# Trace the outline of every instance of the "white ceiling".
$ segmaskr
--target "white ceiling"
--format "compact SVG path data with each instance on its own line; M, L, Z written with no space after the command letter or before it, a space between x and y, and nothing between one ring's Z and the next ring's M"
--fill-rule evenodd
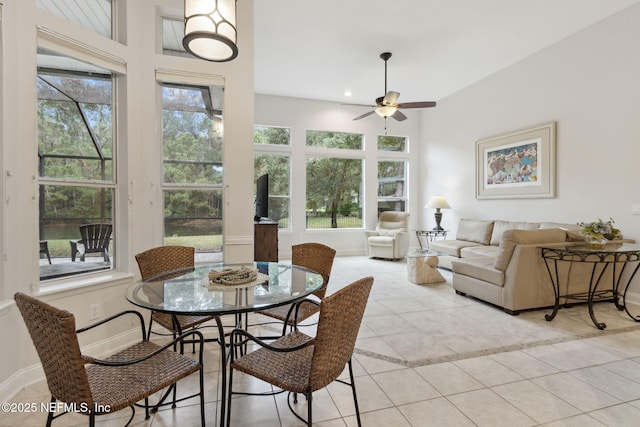
M639 0L297 0L254 0L255 76L255 92L260 93L340 102L372 104L377 96L384 96L384 63L378 56L387 51L393 54L388 64L388 89L401 93L400 102L437 101L639 1ZM109 0L36 0L39 6L109 37ZM163 30L165 42L175 43L175 50L181 49L180 35L166 26ZM175 0L177 19L182 13L183 0ZM353 94L349 99L344 94L348 89Z
M401 92L400 102L437 101L550 45L640 0L321 0L255 0L255 92L261 94L270 94L331 101L369 104L384 93L384 63L378 56L387 50L394 55L388 62L388 90ZM343 95L347 89L354 93L350 99Z

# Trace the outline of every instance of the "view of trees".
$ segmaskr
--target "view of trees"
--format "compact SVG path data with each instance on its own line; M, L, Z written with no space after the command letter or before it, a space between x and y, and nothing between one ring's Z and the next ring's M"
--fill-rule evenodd
M345 221L343 227L359 227L362 223L361 201L362 195L362 159L322 157L308 157L306 166L307 180L307 216L317 216L321 212L330 218L330 228L342 228L337 218L341 217L345 219L352 217L358 218L358 222ZM363 136L359 134L317 131L307 131L306 138L306 146L346 149L361 150L363 145Z
M214 106L221 103L221 98L216 100L216 95L221 93L221 87L202 87L166 84L162 86L163 108L163 151L165 242L177 236L219 236L215 239L194 244L200 251L221 251L222 231L223 140L220 128L222 116L221 106Z
M89 222L111 222L113 211L113 186L114 179L112 129L112 85L111 76L94 73L90 76L76 73L71 74L53 70L40 70L37 81L38 141L39 173L41 182L40 191L40 239L63 238L78 238L77 225Z
M37 84L38 107L38 147L40 184L40 240L50 240L49 245L53 254L68 253L68 239L78 239L78 225L91 222L113 222L115 186L112 95L113 91L112 76L108 74L74 72L61 70L39 69ZM222 161L221 108L213 109L221 100L212 100L213 93L221 95L222 88L172 86L163 85L163 154L165 235L173 239L183 236L216 236L193 245L204 251L220 250L222 239L222 192L223 172Z
M44 240L77 238L78 225L90 222L112 222L115 196L115 154L113 137L112 74L72 72L62 70L40 69L38 75L38 149L40 176L40 238ZM217 251L221 249L223 204L223 141L221 129L222 115L222 88L166 84L162 85L163 110L162 115L163 190L165 227L165 242L180 243L181 236L216 236L214 240L201 241L195 246L204 251ZM326 156L319 152L306 157L306 184L307 228L356 228L362 226L363 158L359 155L350 155L348 150L359 151L363 150L363 135L347 133L309 130L305 137L306 146L328 149ZM277 152L270 150L255 153L255 178L268 172L270 217L284 227L289 227L290 208L291 162L290 151ZM406 195L406 161L382 160L378 162L378 188L379 210L393 209L404 210ZM287 147L291 145L290 129L255 126L254 138L256 144ZM406 151L406 137L381 136L378 140L378 151ZM337 150L345 150L345 155L335 155Z

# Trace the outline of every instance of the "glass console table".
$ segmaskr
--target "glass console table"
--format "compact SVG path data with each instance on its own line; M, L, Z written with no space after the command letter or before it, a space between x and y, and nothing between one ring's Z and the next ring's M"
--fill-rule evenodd
M598 329L606 329L606 324L598 321L595 316L593 308L593 301L612 301L620 311L624 310L635 322L640 322L640 316L635 316L630 313L625 302L626 293L631 282L640 266L640 245L625 243L612 243L599 248L593 248L586 245L547 246L541 246L541 254L546 265L555 295L555 305L552 313L545 315L545 319L549 321L553 320L559 310L561 299L587 302L591 320ZM562 262L571 263L589 263L591 272L589 282L588 291L570 294L562 294L560 280L559 267ZM601 282L606 273L611 274L612 282L610 287ZM566 281L569 281L573 265L569 265Z

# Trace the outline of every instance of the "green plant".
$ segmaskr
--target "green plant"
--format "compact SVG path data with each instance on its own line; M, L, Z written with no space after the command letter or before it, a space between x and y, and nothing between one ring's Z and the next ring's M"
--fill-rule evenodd
M580 233L586 236L589 236L595 239L601 240L605 238L611 240L620 234L620 230L614 227L614 221L611 217L608 221L604 222L601 218L596 221L587 223L583 222L577 223L580 228Z

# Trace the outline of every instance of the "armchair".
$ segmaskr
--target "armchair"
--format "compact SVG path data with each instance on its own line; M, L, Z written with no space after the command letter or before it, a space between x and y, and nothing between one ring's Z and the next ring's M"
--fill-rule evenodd
M405 212L389 211L385 211L380 214L377 225L375 230L365 230L365 244L368 256L380 258L395 259L403 258L407 254L409 246L408 221L409 214Z

